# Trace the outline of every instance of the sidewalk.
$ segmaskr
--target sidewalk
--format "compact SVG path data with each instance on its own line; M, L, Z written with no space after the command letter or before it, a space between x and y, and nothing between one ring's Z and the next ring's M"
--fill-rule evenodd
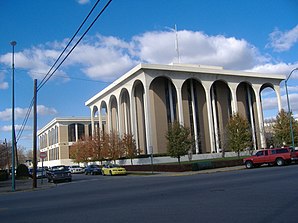
M25 191L36 190L45 189L50 187L54 185L49 183L48 184L47 178L41 179L37 179L37 188L33 188L33 180L30 178L27 179L15 180L15 192ZM0 181L0 194L6 193L9 192L13 192L12 189L12 180L10 179L6 181Z

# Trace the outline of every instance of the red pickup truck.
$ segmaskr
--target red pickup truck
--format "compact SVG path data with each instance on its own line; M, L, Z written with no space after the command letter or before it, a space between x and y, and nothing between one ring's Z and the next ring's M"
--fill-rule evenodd
M297 161L298 157L294 150L291 148L285 147L287 148L278 148L266 149L258 151L255 155L248 157L242 160L247 169L260 166L263 164L267 164L272 165L277 164L275 165L281 166L286 164L290 164L293 161Z

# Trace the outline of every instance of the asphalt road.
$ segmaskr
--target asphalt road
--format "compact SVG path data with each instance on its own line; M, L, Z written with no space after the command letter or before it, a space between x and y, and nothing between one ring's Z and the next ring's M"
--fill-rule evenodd
M259 223L264 222L268 223L297 222L298 198L297 188L298 184L298 164L284 167L266 167L247 170L241 170L229 172L180 176L126 176L112 177L75 175L72 183L62 183L50 188L43 190L9 193L0 195L0 223L33 223L37 222L48 223L68 222L75 223L99 222L114 223L118 222L139 223L160 222L164 223L183 222L225 222L230 223L239 222L243 223L250 222Z

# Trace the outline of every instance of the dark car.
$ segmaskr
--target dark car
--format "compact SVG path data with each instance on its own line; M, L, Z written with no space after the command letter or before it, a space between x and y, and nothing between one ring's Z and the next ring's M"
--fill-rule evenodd
M101 174L101 169L99 165L91 164L93 165L88 165L85 169L85 173L86 175L90 174L93 175L97 174Z
M66 166L62 165L58 166L54 166L49 169L46 174L48 179L48 182L52 182L55 183L59 181L66 181L71 182L72 180L72 175L68 168Z
M37 168L36 173L36 178L41 179L41 178L45 178L47 177L46 174L47 170L45 168L41 169L43 168ZM33 168L29 168L29 177L33 178Z

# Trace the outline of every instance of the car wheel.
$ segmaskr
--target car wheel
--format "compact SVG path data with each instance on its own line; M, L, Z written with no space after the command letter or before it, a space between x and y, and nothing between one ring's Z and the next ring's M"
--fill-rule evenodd
M85 175L88 175L88 172L86 170Z
M276 164L279 166L283 166L285 163L285 161L281 158L277 158L276 160Z
M253 168L253 162L251 161L246 161L245 164L246 168L249 169Z
M49 177L48 180L49 184L51 181L51 179Z
M105 176L104 171L101 171L101 173L104 177Z
M109 172L110 176L112 176L113 175L111 169Z
M68 182L71 182L72 180L73 179L69 179Z

